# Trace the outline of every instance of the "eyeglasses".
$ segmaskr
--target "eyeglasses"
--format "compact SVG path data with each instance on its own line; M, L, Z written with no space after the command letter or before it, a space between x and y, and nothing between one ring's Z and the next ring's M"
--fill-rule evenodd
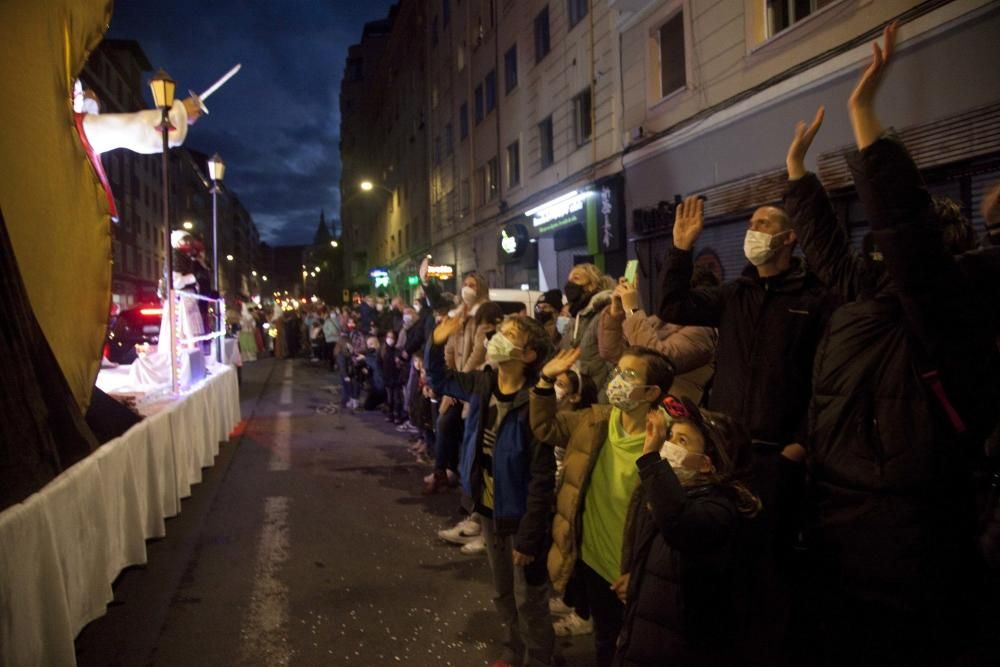
M618 366L615 366L612 372L614 376L619 376L634 382L640 382L642 381L637 371L633 369L622 369Z

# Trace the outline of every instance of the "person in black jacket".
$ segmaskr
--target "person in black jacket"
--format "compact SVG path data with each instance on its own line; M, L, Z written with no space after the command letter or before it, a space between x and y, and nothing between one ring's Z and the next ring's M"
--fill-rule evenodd
M759 207L750 219L743 249L750 263L737 279L716 287L691 287L693 247L703 227L703 200L692 196L678 206L673 233L674 246L668 254L664 290L659 317L668 323L717 327L718 338L715 375L708 408L726 414L748 430L755 454L750 486L763 502L760 536L756 599L761 608L753 615L762 625L754 634L762 640L755 650L784 652L792 633L789 629L791 599L797 568L794 544L800 529L801 497L805 472L802 462L815 350L836 301L822 283L793 252L797 237L784 210L773 206ZM764 657L763 662L774 662L779 657Z
M642 502L636 506L632 533L626 537L632 545L624 622L615 658L616 667L721 665L754 664L759 656L745 655L741 649L742 630L747 618L746 591L750 573L742 541L751 524L746 521L758 514L762 503L738 479L746 470L750 447L744 430L724 414L701 411L690 401L669 396L664 402L665 414L657 409L648 413L643 455L636 461L642 488Z
M973 237L970 226L929 195L912 160L900 142L881 128L872 103L893 47L896 28L891 24L885 30L885 51L876 43L874 58L852 94L849 109L858 151L848 158L858 193L871 225L863 254L852 249L816 176L805 171L804 156L823 119L822 107L810 127L800 122L788 154L789 183L786 204L810 264L847 302L834 312L816 357L808 443L808 462L813 483L807 528L818 590L817 650L825 664L949 664L974 645L976 600L983 581L976 548L973 473L985 438L997 420L998 372L996 301L988 297L1000 277L1000 254L968 251ZM985 610L995 618L995 599Z
M508 316L488 343L486 368L481 371L462 372L447 368L443 348L449 337L463 325L459 318L448 318L436 327L426 353L425 367L434 392L468 402L469 410L464 429L461 479L464 492L475 501L477 512L483 517L482 528L495 590L494 602L505 629L502 656L492 664L498 667L521 665L536 667L553 664L554 634L548 608L551 589L545 558L549 545L555 481L555 461L553 449L535 439L529 421L529 392L540 367L552 349L549 338L539 323L525 316Z
M385 389L388 412L386 419L398 425L403 423L404 416L403 399L403 388L408 376L408 368L397 345L397 336L395 332L390 331L385 334L384 343L381 347L380 358L382 369L382 376Z

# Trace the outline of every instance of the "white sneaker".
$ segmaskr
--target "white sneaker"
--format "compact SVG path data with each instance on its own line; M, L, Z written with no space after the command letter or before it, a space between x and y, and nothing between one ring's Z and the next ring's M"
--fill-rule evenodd
M565 637L591 634L593 631L593 623L591 619L584 620L573 611L570 614L554 622L553 627L555 636L560 637Z
M566 605L561 598L554 597L549 599L549 610L552 615L563 617L567 616L573 612L573 608Z
M462 554L471 555L477 555L485 553L486 547L484 537L480 535L463 545L460 550Z
M450 543L464 545L471 542L481 535L481 527L478 522L470 519L467 519L460 522L450 529L439 530L437 534L440 538Z

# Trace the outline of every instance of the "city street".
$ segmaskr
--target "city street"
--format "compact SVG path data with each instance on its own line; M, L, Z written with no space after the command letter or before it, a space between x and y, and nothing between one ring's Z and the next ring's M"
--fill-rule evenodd
M223 446L215 464L184 503L181 515L167 522L167 537L148 544L149 565L124 571L115 584L115 598L106 615L83 629L76 642L79 665L481 665L497 658L500 632L490 598L489 570L484 556L468 556L437 538L436 531L457 521L458 492L426 497L420 495L421 478L430 470L414 462L405 439L377 413L353 414L335 409L337 378L315 363L266 359L244 366L241 393L244 422L239 433ZM568 665L588 665L591 637L563 643Z

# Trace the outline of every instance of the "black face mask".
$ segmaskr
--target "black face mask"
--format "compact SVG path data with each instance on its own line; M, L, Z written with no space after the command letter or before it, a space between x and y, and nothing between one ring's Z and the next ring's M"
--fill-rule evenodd
M535 319L541 324L545 324L552 320L553 314L549 311L535 308Z
M574 305L584 297L584 288L580 285L571 282L567 282L563 289L563 292L569 304Z

